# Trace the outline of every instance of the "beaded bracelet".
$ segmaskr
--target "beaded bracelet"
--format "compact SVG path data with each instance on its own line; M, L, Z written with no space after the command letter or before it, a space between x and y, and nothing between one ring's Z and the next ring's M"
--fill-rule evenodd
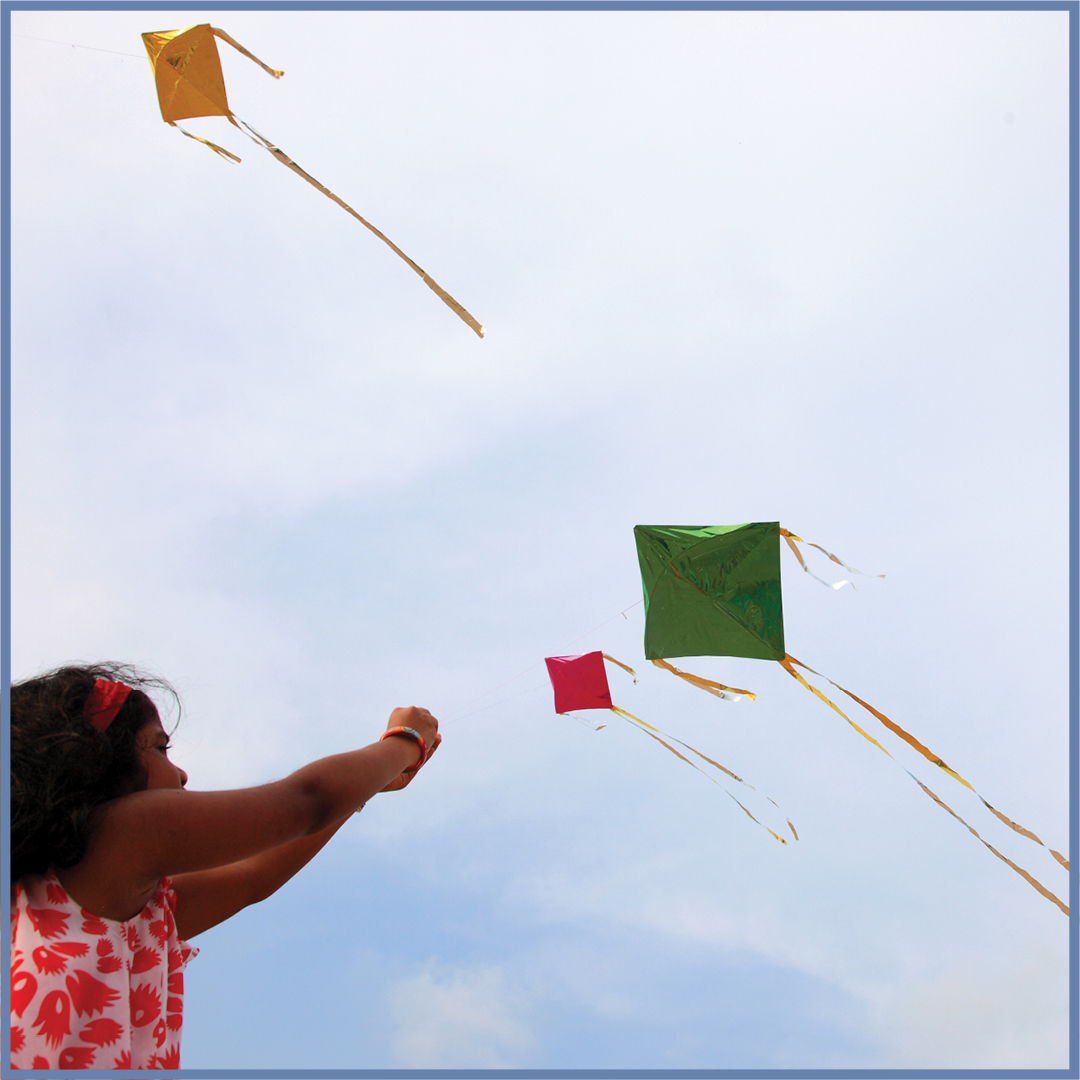
M414 773L425 763L428 754L426 742L417 730L409 727L401 726L386 730L380 737L380 741L395 735L402 735L417 742L421 751L421 757L418 763L411 768L403 770L403 774Z

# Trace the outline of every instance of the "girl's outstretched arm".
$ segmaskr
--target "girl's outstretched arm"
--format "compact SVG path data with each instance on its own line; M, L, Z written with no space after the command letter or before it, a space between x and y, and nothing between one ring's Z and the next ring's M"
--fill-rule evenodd
M265 900L302 869L352 816L351 812L318 833L294 840L239 862L209 870L177 875L171 879L177 896L176 919L179 936L186 940L226 920L245 907ZM411 773L392 780L388 787L394 791L407 785L415 774ZM429 755L437 748L441 737L437 736Z
M102 806L85 858L75 867L58 873L62 884L81 905L96 914L116 920L128 920L141 910L163 876L174 876L226 866L330 828L383 788L400 786L399 776L419 762L419 748L413 740L395 736L355 751L324 758L300 769L283 780L257 787L229 791L201 792L159 788L124 796ZM438 741L437 722L425 709L394 709L388 727L406 726L417 730L431 747Z

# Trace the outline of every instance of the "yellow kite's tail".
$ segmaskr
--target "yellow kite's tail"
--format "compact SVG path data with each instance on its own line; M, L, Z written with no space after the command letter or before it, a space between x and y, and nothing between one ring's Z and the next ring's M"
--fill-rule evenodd
M266 149L280 162L310 184L356 219L385 243L419 275L428 286L480 337L484 337L484 328L469 312L444 290L416 263L410 258L386 236L341 199L300 167L281 150L241 120L244 127L256 141Z

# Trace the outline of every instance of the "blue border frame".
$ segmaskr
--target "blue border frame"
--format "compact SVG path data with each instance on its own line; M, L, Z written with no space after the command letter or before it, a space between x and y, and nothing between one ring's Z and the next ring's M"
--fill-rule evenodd
M10 457L11 453L10 250L10 24L12 11L185 11L298 11L343 10L394 11L715 11L1068 11L1070 112L1069 125L1069 390L1070 446L1069 451L1070 813L1070 1020L1069 1065L1067 1069L928 1069L924 1070L718 1069L629 1069L539 1070L535 1069L265 1070L176 1070L168 1075L196 1078L322 1078L370 1080L387 1076L407 1080L487 1078L593 1080L658 1080L669 1077L689 1080L752 1077L770 1080L840 1077L880 1078L886 1080L920 1077L998 1080L1080 1077L1080 954L1078 950L1080 823L1080 0L772 0L447 0L213 0L204 4L191 0L0 0L0 737L8 732L10 700ZM6 926L10 900L9 821L9 744L0 738L0 905ZM79 1070L87 1078L144 1076L141 1070ZM0 1061L9 1062L9 1026L0 1021ZM8 1014L9 980L0 979L0 1016ZM19 1070L19 1077L54 1077L59 1071ZM10 945L5 935L0 946L5 971L9 962Z
M204 4L193 0L86 0L1 0L5 41L9 31L11 11L152 11L157 10L180 11L294 11L347 10L408 11L428 10L479 11L521 10L526 11L712 11L853 11L1070 11L1070 29L1077 14L1078 0L903 0L726 0L549 0L213 0Z

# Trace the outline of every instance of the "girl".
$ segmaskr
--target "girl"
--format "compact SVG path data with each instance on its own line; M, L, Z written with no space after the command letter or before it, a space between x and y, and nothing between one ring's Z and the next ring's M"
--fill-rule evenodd
M38 1069L178 1068L183 1009L183 968L198 951L186 941L272 893L299 871L374 793L404 788L441 741L436 720L423 708L395 708L381 740L361 749L317 760L280 781L242 790L186 792L187 774L168 759L169 739L146 689L172 690L165 683L117 665L63 668L11 687L12 911L11 1066Z

